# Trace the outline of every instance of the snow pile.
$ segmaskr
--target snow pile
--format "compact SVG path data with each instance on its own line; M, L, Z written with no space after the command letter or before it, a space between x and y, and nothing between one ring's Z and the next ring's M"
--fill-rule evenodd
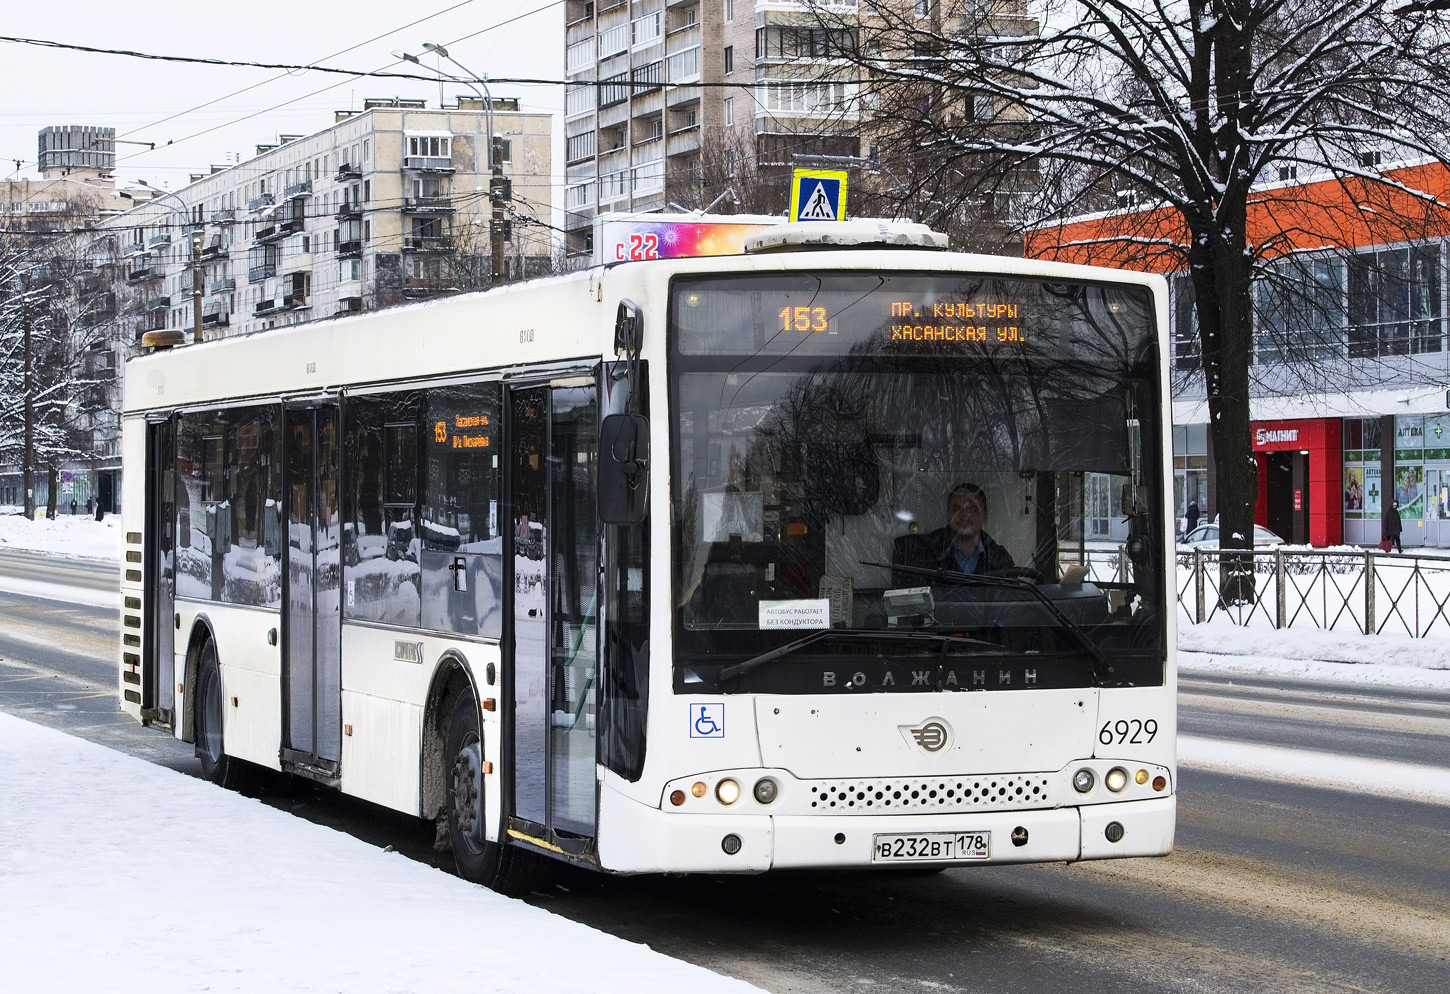
M543 911L192 778L0 713L0 935L4 935L6 990L153 991L426 992L492 991L741 994L759 990Z
M92 515L59 514L54 520L38 517L33 521L26 519L19 508L7 505L0 508L0 550L9 549L32 551L74 557L120 561L124 535L121 518L117 515L107 515L98 523Z
M1208 672L1289 677L1405 687L1450 688L1450 639L1431 637L1415 639L1405 635L1385 634L1369 636L1310 628L1276 629L1238 627L1221 618L1202 625L1179 624L1180 669L1186 672Z

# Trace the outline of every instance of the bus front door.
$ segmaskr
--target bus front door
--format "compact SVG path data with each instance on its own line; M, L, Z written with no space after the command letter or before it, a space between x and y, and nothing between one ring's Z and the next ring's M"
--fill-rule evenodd
M507 482L512 534L509 560L514 602L511 646L513 814L545 829L559 845L594 836L597 812L595 699L598 654L599 534L596 518L597 395L592 381L576 380L512 391L509 403L511 450Z
M283 625L284 737L281 758L289 769L320 779L334 779L339 771L341 741L340 660L340 611L339 418L336 403L288 406L285 412L284 495L287 505L283 516L288 528Z

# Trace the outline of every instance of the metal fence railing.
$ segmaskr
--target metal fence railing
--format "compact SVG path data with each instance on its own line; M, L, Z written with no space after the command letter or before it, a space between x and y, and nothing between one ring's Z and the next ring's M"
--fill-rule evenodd
M1450 560L1402 554L1275 549L1250 551L1235 550L1180 549L1176 555L1176 597L1181 621L1198 625L1221 617L1239 626L1262 625L1280 629L1298 626L1369 634L1450 635ZM1232 556L1250 565L1252 585L1238 584L1240 596L1222 596L1223 559ZM1242 596L1244 586L1251 586L1251 596Z

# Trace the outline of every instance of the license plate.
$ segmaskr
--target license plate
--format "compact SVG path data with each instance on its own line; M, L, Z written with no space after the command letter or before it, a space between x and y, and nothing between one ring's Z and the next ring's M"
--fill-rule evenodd
M936 862L956 860L984 860L990 857L990 832L958 832L954 833L881 834L874 835L873 862L912 862L917 861Z

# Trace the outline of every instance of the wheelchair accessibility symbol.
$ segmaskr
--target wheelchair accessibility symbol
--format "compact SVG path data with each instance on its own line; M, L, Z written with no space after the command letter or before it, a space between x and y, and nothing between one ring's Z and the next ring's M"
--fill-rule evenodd
M690 738L724 738L724 704L720 703L690 704Z

